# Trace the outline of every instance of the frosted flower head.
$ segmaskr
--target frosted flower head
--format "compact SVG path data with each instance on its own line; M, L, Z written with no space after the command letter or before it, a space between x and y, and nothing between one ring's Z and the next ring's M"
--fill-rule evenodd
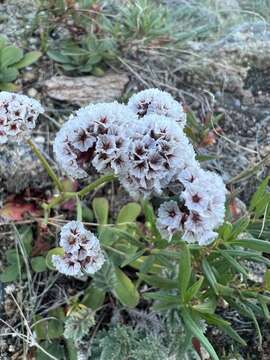
M140 117L153 114L164 116L172 119L176 121L183 128L186 123L186 115L181 104L175 100L173 98L170 94L164 91L157 89L148 89L139 92L131 97L128 103L128 107L135 113Z
M160 194L163 189L167 186L176 173L184 169L189 161L195 161L195 154L192 146L183 132L181 128L177 126L176 122L165 117L156 115L150 115L145 117L143 122L137 122L129 130L129 134L128 161L126 165L126 171L121 176L120 180L127 191L135 198L142 196L147 197L153 194Z
M181 230L181 222L184 215L180 210L178 205L177 202L170 200L172 201L165 202L162 204L158 210L157 227L164 238L168 239L170 241L172 237L176 232Z
M184 200L184 205L189 213L189 214L184 224L184 231L183 240L190 242L196 241L201 245L206 245L214 241L218 233L212 231L223 223L225 214L225 197L226 191L225 186L220 176L212 172L199 169L197 169L192 182L185 182L185 190L181 195L181 199Z
M125 128L136 121L136 116L125 106L115 102L113 103L102 103L94 105L90 105L77 111L75 115L68 120L57 134L54 144L54 151L56 156L56 160L67 174L74 178L83 178L87 176L91 166L95 167L97 171L102 172L109 170L119 171L126 160L124 156L127 141L125 132Z
M181 214L181 220L178 228L174 228L173 232L164 231L164 227L168 225L168 221L164 215L164 203L160 208L158 212L157 225L162 235L165 239L170 240L171 234L181 230L183 240L190 243L196 242L200 245L207 245L214 241L218 235L214 230L223 223L225 214L225 200L226 188L220 176L212 172L193 166L183 169L177 177L180 182L181 181L183 189L179 197L179 204L172 202ZM168 207L171 202L165 203Z
M38 101L31 98L27 96L13 93L5 92L0 92L0 144L3 144L9 141L20 141L23 137L27 137L35 126L37 117L45 111Z
M72 221L63 226L60 235L60 246L62 246L64 250L64 256L57 255L53 255L52 262L58 271L64 274L72 276L80 276L84 273L93 274L101 268L105 260L98 240L94 234L86 230L81 222L77 221Z
M76 254L66 253L62 256L58 255L53 255L52 258L52 262L55 267L59 272L69 276L82 276L81 265L77 258Z

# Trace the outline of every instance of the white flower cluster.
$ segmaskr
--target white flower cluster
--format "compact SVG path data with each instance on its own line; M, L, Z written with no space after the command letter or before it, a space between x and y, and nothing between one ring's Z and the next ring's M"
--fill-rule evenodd
M63 256L57 255L52 255L52 262L58 271L64 274L72 276L82 276L84 273L93 274L101 268L105 260L99 244L99 240L91 232L86 230L81 222L77 221L71 221L62 227L60 237L60 246L63 247L65 252Z
M145 197L155 194L160 194L170 181L173 176L195 161L195 154L193 149L182 129L185 123L185 116L181 105L167 93L156 89L149 89L141 92L131 98L127 106L116 102L91 105L81 109L63 126L57 135L54 144L54 151L58 162L67 174L74 178L82 178L87 176L93 166L100 173L109 171L119 174L120 181L129 193L135 198L141 196ZM143 97L149 105L145 114L138 114L136 105Z
M116 102L91 105L81 109L65 124L56 136L54 147L57 161L68 174L75 178L82 178L88 175L89 170L93 167L99 172L103 173L109 171L118 174L120 182L133 198L148 197L161 193L175 184L181 194L178 202L172 201L165 203L160 207L158 215L158 226L163 236L170 240L174 233L182 231L184 241L205 244L212 242L217 234L213 231L222 221L224 217L225 187L221 179L218 175L201 169L195 158L194 149L183 131L186 121L186 117L181 104L174 100L168 93L155 89L149 89L138 93L131 97L127 106Z
M128 192L135 198L141 196L146 197L152 194L160 194L164 188L168 185L172 178L189 164L195 163L195 152L181 128L173 121L163 116L155 115L149 115L144 117L143 121L137 122L134 126L130 128L128 154L128 161L125 167L125 171L121 174L120 181Z
M179 198L179 203L172 201L166 202L161 205L158 211L157 225L161 233L166 239L170 241L173 235L177 232L182 232L182 237L186 242L191 243L196 242L200 245L206 245L212 242L218 236L214 229L221 225L224 219L225 211L225 197L226 191L225 186L220 176L212 172L203 170L198 166L196 167L188 167L179 173L178 179L184 187L184 189Z
M36 120L39 115L44 112L44 110L41 105L38 101L28 97L24 95L20 95L2 91L4 92L0 92L0 144L4 144L10 140L13 141L20 141L23 137L28 136L31 131L35 126Z
M64 125L58 133L54 143L54 151L58 162L67 174L74 178L82 178L87 176L92 164L100 173L111 169L117 173L120 171L126 161L126 149L128 142L126 135L126 127L131 124L137 121L136 116L125 106L115 102L113 103L102 103L88 106L77 111L76 115L71 117Z
M140 117L143 117L147 115L154 114L164 116L174 120L182 127L183 129L186 123L186 115L181 104L175 100L173 98L170 94L164 91L157 89L147 89L136 94L131 97L128 103L128 107Z

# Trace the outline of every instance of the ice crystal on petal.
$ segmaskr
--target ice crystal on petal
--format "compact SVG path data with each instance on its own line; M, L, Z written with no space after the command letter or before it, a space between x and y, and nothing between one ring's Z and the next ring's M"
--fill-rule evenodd
M60 236L60 246L62 246L64 250L64 256L57 255L53 255L52 262L58 271L64 274L72 276L80 276L85 273L93 274L101 268L105 260L98 240L95 235L85 229L82 223L78 221L72 221L63 226Z
M23 137L27 137L35 126L37 117L45 111L38 101L28 97L28 96L11 93L2 91L4 92L0 92L0 144L3 144L10 140L11 141L20 141Z
M182 128L185 126L186 120L186 115L181 104L175 100L173 98L170 94L164 91L157 89L148 89L140 92L136 94L131 97L128 103L129 108L133 111L140 117L145 117L143 116L154 114L163 116L174 119L176 121L180 124Z

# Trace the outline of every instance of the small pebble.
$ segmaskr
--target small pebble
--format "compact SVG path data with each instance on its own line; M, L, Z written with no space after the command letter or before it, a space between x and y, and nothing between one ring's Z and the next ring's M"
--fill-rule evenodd
M32 88L30 88L27 92L27 93L30 97L34 97L33 98L37 96L38 93L36 89Z

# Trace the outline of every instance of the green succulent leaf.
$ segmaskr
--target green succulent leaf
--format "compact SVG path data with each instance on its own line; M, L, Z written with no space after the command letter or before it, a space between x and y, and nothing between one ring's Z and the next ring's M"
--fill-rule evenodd
M265 287L269 292L270 290L270 271L269 269L265 272L264 277L264 283Z
M0 281L4 283L8 282L12 282L16 280L18 278L19 274L19 272L17 264L12 264L4 269L4 270L0 275Z
M7 83L14 81L17 78L18 74L18 70L14 67L9 67L11 68L6 68L0 69L0 82Z
M252 211L256 209L261 201L265 198L266 192L270 177L268 175L262 182L259 186L257 190L253 195L250 202L250 207L248 208Z
M243 239L239 240L236 240L230 241L230 245L233 246L237 246L250 249L256 250L261 252L270 253L270 242L268 241L261 240L255 239Z
M38 257L34 257L31 259L31 263L32 269L36 272L43 272L47 270L47 268L46 259L42 256L36 256Z
M66 359L66 355L64 346L59 343L61 342L57 341L52 341L54 342L48 341L42 341L40 344L43 349L55 358L59 360L64 360ZM37 360L51 360L52 358L44 353L42 350L38 349L37 352L36 356Z
M184 302L185 297L186 293L189 283L191 275L191 269L192 271L191 264L191 257L190 252L188 247L189 246L182 242L181 246L181 250L179 268L178 280L180 293L181 301Z
M139 276L139 278L143 280L150 285L157 288L166 290L175 289L176 289L178 284L176 280L169 279L156 275L149 275L140 273Z
M186 309L182 309L181 313L185 326L193 335L195 337L198 339L208 352L213 360L219 360L219 358L210 342L208 340L201 329L194 320L191 313Z
M84 292L84 296L81 303L93 310L97 310L103 304L105 297L105 291L102 290L98 288L93 285L90 285Z
M135 222L141 211L141 207L138 203L134 202L130 202L122 207L117 217L116 223L119 225L119 224L126 223L130 223Z
M206 278L213 289L216 295L218 295L218 292L217 281L213 271L210 265L206 259L203 259L202 264L202 266L203 272Z
M29 66L34 63L41 57L42 53L39 51L33 51L26 53L22 59L18 62L17 61L14 65L17 69L21 69L26 67Z
M135 287L133 283L125 274L125 273L118 268L115 268L116 280L116 282L114 286L113 291L115 295L119 300L122 304L132 308L136 306L138 304L139 300L139 294Z
M184 302L189 302L191 300L196 297L203 283L204 279L204 278L202 275L195 283L188 288L185 294Z
M200 313L200 316L207 321L208 324L215 326L219 328L236 341L243 346L246 346L247 344L231 326L230 323L219 316L215 314L212 314Z
M63 64L67 64L70 63L70 58L68 56L64 55L61 53L57 51L51 50L50 49L47 53L48 57L55 61Z
M7 46L9 47L2 48L0 51L0 67L4 69L5 68L14 64L20 61L23 57L23 51L20 49L14 46Z
M109 205L108 201L106 198L98 197L93 199L92 205L94 212L95 216L97 220L100 225L104 225L108 223Z

